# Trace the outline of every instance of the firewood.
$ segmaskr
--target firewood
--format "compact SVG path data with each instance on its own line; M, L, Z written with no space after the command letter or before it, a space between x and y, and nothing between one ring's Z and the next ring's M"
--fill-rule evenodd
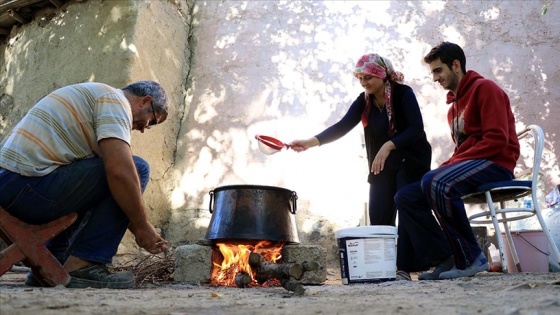
M320 265L316 262L303 262L302 264L294 263L276 263L266 262L258 253L250 253L249 258L249 264L256 272L256 280L260 285L273 278L281 282L282 287L289 291L294 292L295 295L304 295L305 289L301 283L293 280L297 280L301 279L305 271L317 270ZM236 285L237 283L237 275L236 277Z
M266 262L262 262L257 272L257 275L267 278L275 278L279 280L285 278L292 277L296 279L300 279L303 274L303 267L299 264L287 263L289 264L278 264Z
M319 264L314 261L306 261L301 264L295 263L274 263L266 262L259 254L252 252L249 257L249 265L257 270L258 278L265 281L270 278L276 278L280 280L288 277L292 277L298 280L302 278L304 272L316 270L319 268Z
M241 288L245 288L249 286L249 285L252 281L251 277L248 273L244 272L238 272L236 275L234 280L236 285Z
M305 293L305 289L301 283L291 280L283 280L285 281L281 281L282 287L285 289L289 291L294 292L295 295L299 295L300 296L304 294Z
M253 252L252 251L249 255L249 260L248 262L251 267L260 267L260 266L264 260L260 254Z

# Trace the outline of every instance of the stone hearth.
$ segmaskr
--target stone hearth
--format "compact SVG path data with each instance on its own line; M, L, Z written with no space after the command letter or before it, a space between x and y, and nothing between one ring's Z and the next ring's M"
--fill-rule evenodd
M191 284L206 284L210 282L212 269L212 246L196 244L178 246L174 253L174 278L176 282ZM323 284L326 280L327 271L326 260L326 250L320 246L312 245L285 245L282 250L282 261L285 263L302 263L306 261L316 261L319 265L319 269L312 271L307 271L299 282L302 284L313 284L311 285Z

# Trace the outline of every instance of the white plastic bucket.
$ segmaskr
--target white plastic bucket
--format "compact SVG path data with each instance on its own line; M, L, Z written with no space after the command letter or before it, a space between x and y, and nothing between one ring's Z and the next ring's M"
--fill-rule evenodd
M396 249L397 229L393 226L363 226L359 227L346 228L335 231L335 237L337 238L340 262L341 276L342 284L361 283L392 281L396 279Z

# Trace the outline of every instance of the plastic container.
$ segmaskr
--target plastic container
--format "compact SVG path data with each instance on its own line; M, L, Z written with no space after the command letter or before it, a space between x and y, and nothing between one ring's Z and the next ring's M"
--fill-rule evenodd
M372 283L388 281L394 281L396 278L396 247L397 231L396 227L390 226L363 226L341 229L334 232L337 239L340 262L341 276L342 284L363 283Z
M557 248L560 248L560 205L555 205L554 207L543 210L543 216L547 227ZM556 272L560 272L559 265L558 267L557 262L554 262L554 256L550 254L549 259L549 263L552 271Z
M511 231L513 241L520 262L521 272L549 272L549 257L550 253L548 247L548 242L543 230L521 230L517 231ZM509 272L519 272L514 263L507 240L505 233L501 234L504 244Z

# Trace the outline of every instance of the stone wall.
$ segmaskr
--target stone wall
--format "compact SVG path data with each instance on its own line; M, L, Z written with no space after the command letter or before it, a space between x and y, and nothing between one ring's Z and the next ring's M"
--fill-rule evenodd
M367 169L361 128L356 128L337 142L297 154L289 150L266 156L259 151L254 136L260 134L274 136L286 142L315 135L341 118L362 89L351 74L355 61L364 53L377 52L391 59L397 69L405 73L405 80L416 92L425 120L426 131L434 149L433 167L449 158L452 146L445 118L445 91L433 82L422 59L432 46L443 40L453 41L463 46L467 55L467 67L500 84L510 96L518 130L535 123L543 127L547 139L542 170L545 191L559 182L560 126L557 109L560 98L560 63L555 61L560 51L560 9L552 4L545 16L540 14L544 1L266 1L125 0L111 1L89 0L83 3L70 3L61 9L41 11L34 21L16 29L0 47L0 139L4 136L35 101L55 88L80 81L100 81L119 86L140 79L155 79L167 87L172 99L171 115L166 123L141 135L134 132L132 150L152 164L151 181L145 194L150 217L173 245L191 243L204 236L210 219L208 193L216 187L233 184L269 185L283 187L298 192L297 223L302 243L321 244L334 257L337 248L333 238L335 229L363 224L367 194ZM129 235L119 253L136 252Z

